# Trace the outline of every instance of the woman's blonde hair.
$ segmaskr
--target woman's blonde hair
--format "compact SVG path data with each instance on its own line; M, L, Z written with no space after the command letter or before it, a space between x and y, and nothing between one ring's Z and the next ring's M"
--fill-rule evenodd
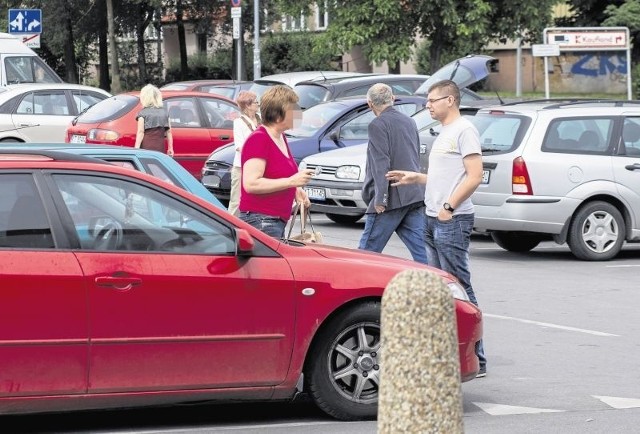
M269 126L282 121L285 117L288 109L291 104L297 104L299 97L289 86L283 85L277 85L269 88L262 96L260 102L260 110L263 124Z
M147 84L141 89L140 94L140 100L143 107L150 107L163 108L163 103L161 93L159 89L155 86L151 84Z

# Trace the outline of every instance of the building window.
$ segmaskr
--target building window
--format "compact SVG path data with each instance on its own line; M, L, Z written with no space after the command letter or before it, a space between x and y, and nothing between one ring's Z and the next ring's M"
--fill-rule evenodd
M282 19L282 27L283 31L300 31L306 29L305 24L305 20L302 12L298 18L291 16L287 16Z
M320 1L316 3L315 13L316 25L316 30L325 30L329 23L329 18L327 5L327 1L325 0L324 1Z

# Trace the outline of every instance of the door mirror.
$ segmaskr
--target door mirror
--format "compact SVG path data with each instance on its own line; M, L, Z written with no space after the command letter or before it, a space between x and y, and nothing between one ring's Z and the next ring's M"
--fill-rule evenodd
M246 256L252 253L255 243L249 232L245 229L236 228L236 251L237 255L242 256Z

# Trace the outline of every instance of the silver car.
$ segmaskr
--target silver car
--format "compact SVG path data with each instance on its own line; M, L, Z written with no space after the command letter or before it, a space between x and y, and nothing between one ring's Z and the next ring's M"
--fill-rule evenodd
M567 242L573 254L582 260L609 260L618 254L625 240L631 242L640 240L640 130L640 101L601 102L587 101L552 101L518 103L480 110L471 120L478 128L483 149L484 180L472 197L476 212L475 230L489 231L497 244L509 251L524 252L533 249L541 240L552 239L559 243Z
M96 87L64 83L47 83L29 84L25 83L0 87L0 142L19 142L64 143L67 125L80 113L92 105L111 96L108 92Z

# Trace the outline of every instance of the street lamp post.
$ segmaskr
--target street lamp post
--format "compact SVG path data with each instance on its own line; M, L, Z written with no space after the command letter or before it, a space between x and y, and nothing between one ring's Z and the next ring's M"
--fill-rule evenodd
M254 74L253 75L254 80L261 77L261 71L260 48L260 29L259 10L260 12L259 4L259 0L254 0L254 47L253 70Z

